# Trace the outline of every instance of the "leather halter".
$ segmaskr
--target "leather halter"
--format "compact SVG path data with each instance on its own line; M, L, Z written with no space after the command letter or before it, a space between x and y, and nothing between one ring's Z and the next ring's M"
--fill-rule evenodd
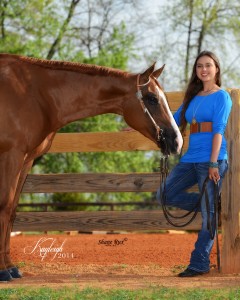
M150 77L148 81L149 82L143 83L145 84L140 84L139 82L140 76L140 74L138 74L137 79L137 91L136 96L140 102L142 108L144 113L146 113L149 117L153 124L156 130L157 134L157 139L158 143L162 138L162 140L166 140L165 139L163 135L163 130L158 126L148 109L145 105L143 99L142 91L141 91L140 87L148 85L150 82Z

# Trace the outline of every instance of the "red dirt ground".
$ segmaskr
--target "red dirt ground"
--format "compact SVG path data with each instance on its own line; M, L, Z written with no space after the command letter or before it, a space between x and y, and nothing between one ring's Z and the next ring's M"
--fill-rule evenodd
M170 233L160 234L134 234L130 233L110 234L99 233L97 234L86 234L70 235L64 234L54 235L50 234L40 235L19 235L11 238L11 251L13 260L23 273L24 277L7 283L2 283L0 287L45 286L55 287L76 285L82 288L86 286L108 288L145 288L152 286L181 287L181 288L196 287L216 288L223 287L240 287L240 274L226 275L219 274L215 267L216 263L216 248L214 247L211 257L212 268L210 274L189 279L176 277L178 273L186 267L197 236L195 233L183 234Z

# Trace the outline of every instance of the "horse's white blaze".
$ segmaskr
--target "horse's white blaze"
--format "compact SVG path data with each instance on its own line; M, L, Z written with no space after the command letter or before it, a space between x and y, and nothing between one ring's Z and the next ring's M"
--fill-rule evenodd
M159 97L161 97L166 108L168 112L171 122L171 124L176 133L177 137L176 140L178 144L177 152L180 153L183 143L183 139L179 129L177 125L170 109L166 98L163 92L157 86L157 92L158 90Z

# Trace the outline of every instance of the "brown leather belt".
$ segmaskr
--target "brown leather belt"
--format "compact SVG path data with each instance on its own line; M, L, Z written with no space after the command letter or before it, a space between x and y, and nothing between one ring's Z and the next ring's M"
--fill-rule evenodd
M212 122L200 122L202 123L198 123L192 124L190 126L190 133L194 133L207 132L212 132Z

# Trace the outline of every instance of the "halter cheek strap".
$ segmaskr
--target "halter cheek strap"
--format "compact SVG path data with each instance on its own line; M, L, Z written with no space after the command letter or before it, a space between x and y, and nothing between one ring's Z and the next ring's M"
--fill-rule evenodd
M137 89L136 96L140 102L140 104L143 110L143 112L147 114L155 127L157 132L157 141L160 141L160 139L165 140L165 138L163 136L163 131L157 124L151 114L147 108L144 103L143 98L142 92L140 88L141 86L145 86L149 84L150 82L150 77L149 80L145 83L141 84L139 83L140 75L141 74L138 74L137 79Z

